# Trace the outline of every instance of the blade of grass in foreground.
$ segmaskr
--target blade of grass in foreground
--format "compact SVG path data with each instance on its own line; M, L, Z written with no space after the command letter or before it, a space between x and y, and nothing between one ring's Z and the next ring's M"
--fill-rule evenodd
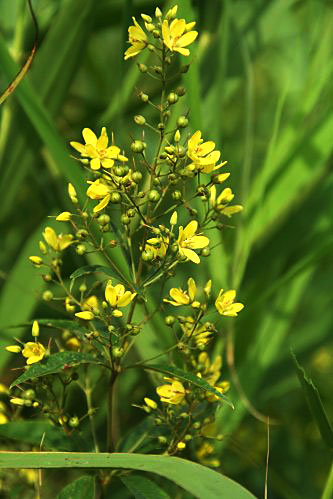
M9 468L14 469L25 468L114 468L133 469L155 473L172 481L198 498L213 499L220 499L224 497L228 499L254 499L254 496L240 485L227 477L204 466L176 457L154 455L134 454L80 453L16 452L0 452L0 468Z

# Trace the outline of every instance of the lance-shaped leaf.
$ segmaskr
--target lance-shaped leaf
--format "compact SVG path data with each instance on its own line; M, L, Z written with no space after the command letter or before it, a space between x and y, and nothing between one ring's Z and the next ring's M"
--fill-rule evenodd
M63 372L67 368L83 364L97 364L102 362L92 355L79 352L58 352L48 357L44 360L31 366L11 384L10 388L14 387L21 383L37 378L51 374Z
M226 402L231 408L235 409L232 403L225 395L221 393L204 379L199 377L195 374L189 373L178 368L160 364L158 365L133 365L133 367L141 367L145 369L159 372L176 378L190 383L196 386L202 390L207 391L217 396L220 400Z
M255 496L235 481L205 466L177 457L155 455L120 453L72 453L50 452L0 452L0 469L37 468L110 468L133 469L141 471L155 473L172 481L187 491L194 497L208 499L255 499Z
M321 436L325 444L331 449L333 449L333 432L332 428L328 419L319 394L318 390L306 373L302 366L300 366L294 353L292 352L292 358L296 367L298 377L302 386L311 413L318 426Z
M123 483L126 487L133 495L137 499L170 499L170 496L165 492L154 482L150 479L138 474L131 473L127 475L120 478Z
M78 478L63 488L61 492L58 494L57 499L95 499L95 477L86 475Z

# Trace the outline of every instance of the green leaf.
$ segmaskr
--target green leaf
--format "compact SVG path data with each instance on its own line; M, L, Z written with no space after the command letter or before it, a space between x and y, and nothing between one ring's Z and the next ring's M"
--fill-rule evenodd
M68 435L65 434L62 428L51 425L49 422L42 420L36 420L32 421L16 421L0 425L0 436L6 438L35 446L39 446L43 440L43 448L49 450L66 451L85 450L89 450L86 440L83 439L76 434Z
M323 492L321 496L321 499L332 499L333 495L333 464L332 464L327 478Z
M95 499L95 479L91 476L86 475L77 479L65 487L63 489L57 496L57 499Z
M333 449L333 433L332 428L325 412L318 390L311 380L307 375L303 367L299 364L295 355L293 352L291 352L292 358L294 362L297 372L298 377L302 386L311 413L313 417L316 422L321 435L324 442L330 449Z
M94 357L93 355L78 352L58 352L48 357L43 361L31 366L11 384L10 388L26 381L51 374L62 372L66 368L88 363L97 364L101 362Z
M136 474L130 474L125 476L120 477L121 480L128 489L133 495L137 499L167 499L171 497L159 487L156 483L149 479L143 476Z
M45 469L54 468L111 468L132 469L155 473L172 481L199 499L256 499L253 495L239 484L227 477L202 465L176 457L155 455L106 453L74 453L20 452L0 452L0 469L37 468Z
M142 365L136 367L141 367L145 369L160 372L169 375L190 383L196 386L205 391L208 391L215 395L220 399L227 403L230 407L234 409L232 402L224 395L217 390L205 380L191 373L182 370L176 367L172 367L165 365Z

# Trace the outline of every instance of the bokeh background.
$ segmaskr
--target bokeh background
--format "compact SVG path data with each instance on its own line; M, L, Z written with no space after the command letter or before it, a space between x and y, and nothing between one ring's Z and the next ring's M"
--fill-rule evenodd
M276 499L320 498L331 466L330 455L309 410L290 355L291 348L318 388L327 413L332 417L333 361L332 326L332 148L333 126L332 99L332 37L333 3L325 0L179 0L179 17L196 20L200 37L189 58L191 69L177 84L185 84L187 93L173 118L189 110L192 130L201 129L205 137L214 140L230 165L232 187L245 209L233 228L215 237L212 246L221 242L194 275L199 280L213 276L218 287L235 287L246 308L237 321L227 321L225 333L215 348L218 352L225 347L225 336L234 337L235 367L242 391L232 383L231 397L236 407L235 411L221 410L219 417L220 431L226 436L220 446L222 471L262 498L264 489L267 428L247 410L242 390L253 408L279 421L270 431L269 497ZM29 337L29 327L11 328L37 317L54 317L57 313L40 299L44 284L38 273L26 259L35 252L48 216L67 209L66 182L83 183L80 168L70 157L69 140L80 140L81 129L86 126L98 131L103 124L116 133L116 142L126 148L138 133L133 124L133 114L148 114L136 95L142 90L154 97L154 85L142 77L133 61L123 62L128 27L132 15L153 14L156 6L167 8L174 3L121 0L35 0L33 4L39 25L39 49L26 79L0 109L0 224L0 363L3 383L9 383L15 373L11 372L11 355L3 349L11 337ZM0 0L0 89L5 89L33 46L34 30L26 0ZM127 394L119 409L130 423L128 399L139 400L145 391L152 390L149 379L129 380L124 389ZM154 352L153 332L142 340L140 351ZM82 264L73 255L67 264L72 269ZM184 265L184 279L193 270ZM162 326L156 321L152 328L159 331ZM144 53L139 61L148 62ZM225 377L232 375L225 366Z

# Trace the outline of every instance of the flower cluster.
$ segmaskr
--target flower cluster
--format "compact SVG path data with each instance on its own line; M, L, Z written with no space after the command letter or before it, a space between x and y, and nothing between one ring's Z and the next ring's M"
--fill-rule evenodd
M62 319L32 322L32 341L6 347L8 351L21 354L26 362L25 373L34 365L34 393L14 393L12 404L40 411L69 435L77 429L85 418L90 421L95 450L100 447L95 430L91 391L102 387L108 398L108 434L106 448L112 452L116 444L113 433L114 382L120 376L126 376L128 369L151 369L159 372L160 378L142 404L132 404L145 412L153 435L155 449L172 455L187 450L194 458L213 466L217 463L212 446L205 441L205 431L214 421L217 404L225 402L230 383L221 377L222 355L211 357L210 346L217 337L223 338L224 322L236 317L245 305L236 301L236 291L217 288L214 277L203 284L191 277L192 269L204 268L205 259L219 247L211 246L209 231L223 231L225 220L242 210L242 205L230 205L235 196L229 186L218 192L220 185L228 180L230 173L220 169L226 164L213 141L203 139L202 130L188 132L189 118L177 112L177 106L186 93L184 86L172 88L172 83L189 68L172 63L175 57L190 55L189 47L196 39L195 23L178 18L176 5L165 14L156 9L154 18L142 13L143 28L134 17L129 30L129 46L123 58L130 59L146 49L151 55L151 65L138 64L138 71L159 81L160 93L157 100L143 91L138 94L143 114L133 116L137 128L129 147L116 146L113 132L104 126L99 135L87 127L82 129L83 143L71 140L78 166L85 176L81 186L68 184L68 197L60 213L55 218L53 227L67 227L67 232L47 226L39 245L39 254L30 256L30 261L38 270L47 286L41 297L58 312ZM65 401L72 396L71 386L73 382L86 398L87 413L79 415L72 413ZM142 347L156 328L155 313L164 318L165 331L157 331L152 345L157 351L152 359L136 358L144 353ZM39 325L48 324L50 335L39 342ZM138 335L146 335L138 350L134 349ZM42 375L49 364L57 366L47 377ZM156 139L146 139L145 128L156 135ZM71 252L76 256L64 265L66 254ZM145 112L146 106L155 110L156 118ZM163 366L149 362L163 357ZM82 262L69 272L71 261Z

